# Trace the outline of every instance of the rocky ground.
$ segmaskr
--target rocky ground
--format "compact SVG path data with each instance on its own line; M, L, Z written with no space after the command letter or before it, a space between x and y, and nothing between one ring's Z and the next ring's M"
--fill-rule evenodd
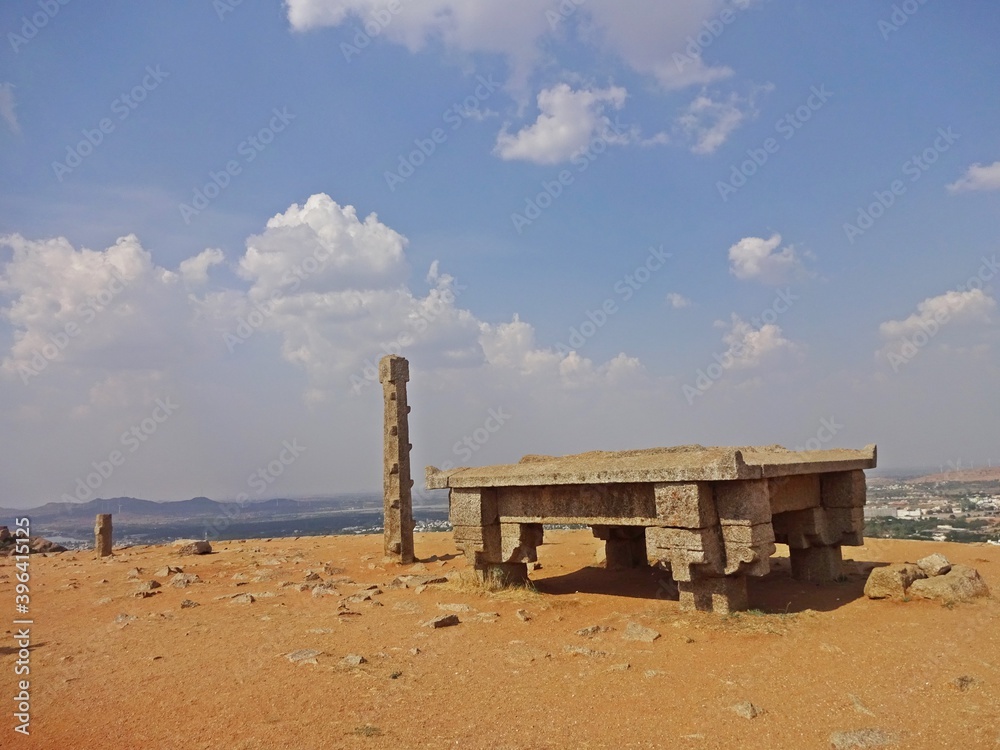
M0 558L0 608L7 612L0 656L0 686L6 705L0 747L49 748L658 748L1000 748L1000 547L879 540L848 550L843 582L821 586L793 581L784 558L768 578L750 581L751 611L726 617L679 611L670 584L655 570L617 572L591 567L599 544L587 531L547 532L533 590L490 592L470 582L449 534L419 534L415 545L423 563L407 567L382 563L380 537L318 537L218 543L211 555L190 556L170 547L136 547L100 561L81 551L31 557L31 737L14 733L10 706L16 690L15 559ZM977 569L995 594L963 605L908 598L871 601L862 594L871 563L912 562L933 552Z

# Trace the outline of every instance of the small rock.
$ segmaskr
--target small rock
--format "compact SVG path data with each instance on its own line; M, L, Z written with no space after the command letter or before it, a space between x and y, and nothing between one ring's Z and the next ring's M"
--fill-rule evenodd
M730 707L730 710L745 719L753 719L762 714L764 711L749 701L743 701Z
M652 678L660 676L663 676L667 674L664 670L653 669L649 669L644 671L644 677L648 678Z
M418 647L414 647L408 650L411 655L418 655L422 652L421 651Z
M156 595L158 592L146 590L138 590L131 595L135 598L148 598Z
M867 728L852 731L834 732L829 739L831 746L837 750L847 750L883 747L897 743L897 736L879 728Z
M137 592L148 592L152 591L161 587L161 585L158 581L154 580L149 580L140 583L137 588Z
M532 616L524 609L518 609L515 613L516 617L523 622L527 622L531 620Z
M300 649L284 655L293 663L300 664L317 664L317 657L324 652L314 649Z
M630 669L631 665L627 662L621 663L613 665L609 667L608 671L626 671Z
M186 599L181 602L180 607L183 608L191 608L195 607L200 606L198 603L189 599Z
M660 637L660 633L652 629L640 625L634 622L630 622L623 633L622 638L629 641L637 641L651 643Z
M179 588L184 588L194 583L202 582L200 578L197 574L187 573L177 573L171 578L170 583L171 586Z
M608 655L607 652L603 651L595 650L584 647L571 645L564 646L564 651L569 654L596 657L604 657Z
M459 617L455 614L451 614L447 615L443 615L432 619L426 622L422 623L423 627L427 627L436 629L456 625L460 623Z
M125 613L122 613L115 617L115 623L124 626L128 624L136 619L136 617Z
M316 598L324 596L339 596L339 592L337 590L326 584L321 584L313 587L311 595Z
M932 577L946 574L951 570L952 566L950 562L944 556L939 553L935 553L917 561L916 565L927 577Z
M947 574L919 580L913 583L908 590L908 594L915 597L938 600L947 603L968 602L975 598L989 596L989 590L977 571L973 568L962 565L953 565Z
M166 566L156 571L154 575L157 577L162 578L168 577L175 574L183 572L182 568L178 567L170 566Z
M179 547L178 552L179 555L200 555L209 554L212 552L212 548L209 542L205 541L192 541Z
M612 627L600 625L592 625L575 631L575 634L584 637L592 637L599 634L613 630Z
M440 603L436 606L443 611L456 612L470 612L474 610L468 604L462 604L458 603L454 604L442 604Z
M341 660L341 664L345 666L359 666L368 662L364 656L358 654L348 654Z
M241 604L250 604L255 602L256 600L254 596L248 593L244 593L230 598L230 603Z
M405 575L397 576L392 582L392 584L401 585L408 587L412 587L425 586L433 584L448 583L448 578L444 576L429 575Z
M322 579L320 575L314 571L310 570L306 572L304 580L308 582L312 582L321 581Z
M495 623L500 617L499 613L495 612L480 612L475 615L474 618L477 621L487 623Z
M110 597L105 597L93 602L98 606L110 603L114 600Z
M905 563L891 565L873 569L869 576L864 589L865 595L871 599L902 599L906 594L907 590L915 581L927 577L916 565Z
M129 570L126 574L126 578L131 579L139 578L142 573L142 569L137 567Z

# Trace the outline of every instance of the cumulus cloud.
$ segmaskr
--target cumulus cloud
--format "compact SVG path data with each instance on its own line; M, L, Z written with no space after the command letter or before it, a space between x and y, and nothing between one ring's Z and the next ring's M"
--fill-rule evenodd
M0 312L14 330L14 343L0 365L0 371L27 382L44 371L60 370L106 372L155 370L171 362L186 360L189 352L211 346L209 330L202 323L221 299L218 295L192 296L182 287L178 273L157 266L134 234L123 237L105 250L76 249L64 238L35 241L16 235L0 238L0 245L12 249L12 257L0 273L0 294L10 301Z
M724 144L731 134L747 120L755 118L759 112L756 103L758 95L773 90L773 85L769 84L763 86L755 87L746 98L732 91L727 97L715 98L704 90L693 100L676 120L677 125L682 133L691 143L690 149L692 153L703 155L711 154Z
M16 104L13 91L14 87L11 82L0 83L0 115L6 123L11 132L16 135L20 134L21 130L16 111Z
M975 191L1000 190L1000 160L989 165L983 165L976 163L970 166L962 177L955 182L947 185L947 190L952 193Z
M667 294L667 300L673 309L680 309L688 307L691 305L691 300L679 293L673 292Z
M730 273L739 279L756 281L767 284L781 284L807 274L793 246L788 245L778 250L782 239L780 234L776 233L768 239L753 237L745 237L729 248Z
M592 138L599 137L609 143L628 144L630 137L620 125L613 124L605 112L608 107L619 111L624 105L627 93L624 88L613 86L606 89L587 89L573 90L568 84L562 83L538 93L537 101L540 114L535 122L514 134L510 133L506 125L498 136L494 153L506 160L522 160L542 164L555 164L567 161L587 149Z
M996 307L996 301L981 289L971 289L966 291L950 291L938 296L927 298L918 304L916 312L901 320L888 320L879 325L879 331L883 338L896 340L910 337L922 330L926 333L935 332L946 324L988 323L990 319L989 315Z
M795 348L794 344L784 336L781 328L775 324L764 324L757 328L745 321L733 312L728 330L721 338L728 348L722 356L722 361L728 363L728 367L735 369L749 369L759 365L772 355L782 351L789 351ZM715 326L723 328L728 325L723 321L717 321Z
M202 285L208 282L208 269L224 261L224 255L221 249L215 248L208 248L198 255L181 262L178 269L181 277L185 284L192 285Z

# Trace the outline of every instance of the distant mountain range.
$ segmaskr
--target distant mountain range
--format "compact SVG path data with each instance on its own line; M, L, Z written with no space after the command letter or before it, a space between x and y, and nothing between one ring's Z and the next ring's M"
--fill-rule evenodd
M226 508L239 507L239 517L244 520L307 517L356 510L377 510L382 508L382 494L370 493L346 493L334 496L300 499L281 498L246 502L241 505L234 502L219 502L203 496L180 501L158 502L129 497L103 498L79 503L53 502L31 509L0 508L0 525L14 526L14 518L26 516L30 518L33 526L43 526L48 529L72 531L93 523L97 514L112 513L115 527L145 526L182 521L226 517ZM447 491L440 491L440 502L447 504Z
M954 482L961 483L1000 482L1000 467L982 467L934 473L907 480L911 484Z

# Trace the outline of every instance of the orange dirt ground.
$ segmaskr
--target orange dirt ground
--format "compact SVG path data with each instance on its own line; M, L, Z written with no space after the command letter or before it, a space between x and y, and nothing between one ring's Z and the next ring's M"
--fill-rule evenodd
M600 543L586 531L548 531L532 578L538 589L490 593L462 576L424 589L387 587L399 574L457 574L468 569L448 534L420 534L417 538L418 569L383 563L379 535L218 542L212 555L179 557L171 547L135 547L98 561L91 552L72 552L31 558L31 736L14 733L15 664L13 559L0 559L0 611L6 611L0 661L3 714L1 748L297 748L741 748L876 747L872 744L851 745L835 733L862 730L905 749L1000 748L1000 547L868 539L864 548L845 548L845 581L821 586L791 580L786 557L766 579L749 579L750 612L727 616L680 612L657 570L612 572L591 566ZM869 562L911 561L935 551L978 569L995 596L950 608L932 601L869 601L861 595ZM168 564L203 579L187 588L172 588L167 577L149 598L133 598L138 582L126 577L137 566L144 582ZM310 568L335 585L337 594L318 597L281 582L303 583ZM422 622L452 612L437 605L459 605L460 625L439 629L423 627ZM630 621L655 630L662 635L652 643L622 639ZM340 602L374 583L384 592L347 606L355 615L338 614ZM293 663L284 655L302 649L319 650L314 662ZM733 707L749 701L763 712L754 718L743 718ZM594 624L612 629L587 637L575 633ZM341 664L347 653L366 657L360 667ZM256 598L251 604L217 598L247 593ZM186 598L201 606L180 608Z

